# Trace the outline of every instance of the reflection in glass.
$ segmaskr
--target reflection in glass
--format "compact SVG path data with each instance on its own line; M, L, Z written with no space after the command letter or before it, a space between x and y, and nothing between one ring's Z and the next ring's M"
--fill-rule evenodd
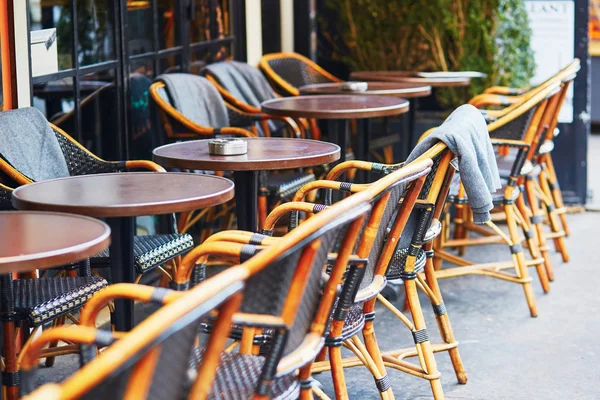
M129 45L129 51L131 55L141 54L154 51L153 44L153 14L150 0L127 0L128 14L128 28L127 33Z
M72 113L74 106L74 91L73 78L65 78L60 80L52 81L46 83L33 86L33 105L41 111L50 122L55 122L64 115Z
M77 55L80 65L84 66L114 59L114 29L112 21L113 11L112 0L76 0L77 10L77 23L79 39L77 45ZM29 12L30 16L30 27L32 31L55 28L56 32L58 63L59 70L73 68L73 15L70 1L42 0L30 0Z

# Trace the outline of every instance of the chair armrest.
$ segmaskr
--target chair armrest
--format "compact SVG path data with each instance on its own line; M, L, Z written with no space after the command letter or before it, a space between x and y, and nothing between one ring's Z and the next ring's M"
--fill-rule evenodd
M174 284L179 288L188 284L193 270L196 265L206 263L209 256L218 256L231 257L238 259L251 256L256 252L263 248L262 246L257 246L249 244L215 241L201 244L186 254L179 266L173 279Z
M487 94L510 95L520 95L526 92L526 89L520 88L513 88L505 86L493 86L484 90L483 94Z
M106 346L125 335L121 333L115 333L104 330L99 330L95 328L76 325L64 326L49 329L45 331L38 337L34 339L29 347L26 351L20 368L25 371L29 371L37 366L39 358L43 357L42 351L50 342L63 341L76 344L85 344Z
M353 160L341 163L335 166L327 175L326 179L329 180L334 181L345 172L357 169L383 174L387 174L395 170L403 165L403 163L395 164L383 164L371 162L362 161L358 160Z
M183 296L184 292L179 292L171 289L161 288L137 284L123 283L111 285L93 295L87 302L81 311L80 320L80 326L94 327L98 313L112 301L116 299L124 299L138 301L147 303L152 302L164 305L169 303Z
M164 168L156 163L146 160L132 160L124 162L127 169L143 169L151 171L160 172L167 172Z
M206 243L218 241L238 243L245 244L262 245L266 246L276 244L281 240L281 238L264 235L263 234L237 230L230 230L228 231L222 231L214 234L206 239L202 244Z
M266 121L271 120L278 120L284 122L290 130L295 138L301 138L303 135L303 131L296 121L290 117L278 116L261 113L257 117L258 120Z
M275 208L266 218L263 224L263 228L262 233L266 235L271 235L276 224L283 216L289 213L295 212L316 213L325 209L326 205L304 202L290 201L292 202L285 203Z
M350 193L354 193L362 191L366 189L370 184L359 184L347 182L343 182L330 180L319 180L317 181L309 182L300 188L295 194L292 199L293 202L297 202L303 200L307 194L315 190L326 189L346 192Z
M301 367L314 360L324 345L324 338L321 336L314 333L309 333L301 344L293 351L281 359L277 367L277 376L284 375Z
M473 97L468 103L478 108L490 106L507 106L518 102L522 99L517 96L511 96L492 94L482 94Z
M493 146L505 146L514 147L525 148L529 148L530 146L527 142L519 140L506 139L498 138L491 138L490 140Z

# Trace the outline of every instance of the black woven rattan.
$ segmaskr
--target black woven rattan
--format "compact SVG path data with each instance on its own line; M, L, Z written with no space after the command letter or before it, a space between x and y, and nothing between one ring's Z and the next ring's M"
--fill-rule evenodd
M489 132L491 138L507 139L516 140L523 140L537 107L532 108L520 116L509 122Z
M283 57L269 60L268 63L275 73L294 87L298 88L305 85L320 83L329 83L333 81L319 72L315 68L301 60L296 58L286 58Z
M389 280L394 280L401 279L405 268L408 255L408 248L397 249L393 256L386 273L386 278ZM415 273L419 273L424 271L426 260L426 256L424 251L420 249L415 262L414 271Z
M252 398L266 358L259 356L237 354L223 354L221 360L209 399L229 400L248 399ZM296 399L299 397L299 384L294 374L292 373L275 378L271 386L271 393L270 398L279 400Z
M230 126L235 127L245 128L249 129L251 127L256 124L256 119L251 115L245 114L236 110L232 107L227 107L227 112Z
M8 210L12 210L13 208L11 202L11 196L12 196L11 192L1 187L0 188L0 211Z
M465 192L464 197L458 197L459 187L458 182L451 186L447 201L454 204L468 204L468 198ZM504 201L504 194L506 190L508 182L506 178L501 178L502 187L492 194L492 201L494 205L501 205ZM517 185L513 190L512 196L510 200L514 201L520 195L520 189Z
M315 175L310 173L296 172L281 172L283 173L271 174L268 176L266 186L270 196L274 196L279 199L287 197L297 192L302 186L315 180Z
M41 325L67 313L77 310L97 291L107 286L107 281L100 277L89 276L85 277L44 278L32 279L17 279L12 282L14 290L14 310L22 319L28 319L32 326Z
M143 273L167 262L178 256L187 252L193 248L194 244L192 236L188 234L169 234L165 235L134 236L134 259L135 267L138 273ZM105 250L93 257L91 261L93 268L107 268L110 266L109 249Z
M122 171L125 167L117 163L104 161L93 157L88 153L80 148L58 131L55 132L56 137L65 158L69 172L71 176L91 174L108 173Z

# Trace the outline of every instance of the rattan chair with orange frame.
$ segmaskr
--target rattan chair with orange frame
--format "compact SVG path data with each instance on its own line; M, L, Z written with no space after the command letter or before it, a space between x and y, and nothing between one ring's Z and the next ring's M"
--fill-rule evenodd
M562 237L569 235L566 213L551 154L553 147L553 139L559 132L557 128L559 114L570 86L580 68L580 61L576 58L574 61L546 82L522 96L530 96L541 90L538 88L557 82L561 84L560 94L554 97L548 106L551 111L547 113L541 125L545 131L545 136L536 151L536 157L527 165L531 171L527 177L538 177L534 180L536 188L535 193L527 195L535 198L538 194L544 206L547 220L552 232L545 236L554 240L556 249L560 252L565 263L569 258ZM511 111L520 104L518 102L501 110L491 111L484 111L489 118L496 119ZM541 219L535 216L536 225L541 225ZM501 105L496 103L489 102L485 105ZM508 163L512 162L514 158L508 157ZM527 184L525 189L529 192ZM557 222L560 222L561 228Z
M297 53L289 52L264 54L259 63L259 67L277 92L284 96L296 96L300 95L299 88L304 85L321 83L342 82L342 80L336 77L311 60Z
M167 289L144 287L137 289L135 285L118 285L131 293L152 291L149 298L166 304L128 333L110 332L84 326L54 328L46 331L32 343L23 360L21 392L25 399L104 399L108 398L149 399L155 400L188 398L193 399L221 398L215 386L219 376L230 360L223 352L234 313L238 310L241 303L244 282L248 277L248 269L243 267L233 267L187 292L177 292ZM81 349L81 354L95 354L95 346L109 346L94 359L89 361L79 370L59 384L46 384L36 390L36 374L38 358L43 357L46 345L58 340L64 340ZM212 330L198 358L194 357L201 327L208 317L212 319Z
M213 84L227 103L244 112L260 117L260 133L266 136L279 133L285 128L290 129L295 137L305 137L304 127L307 126L305 120L298 124L293 118L266 115L261 110L261 102L278 97L260 70L245 63L234 61L223 61L208 65L200 73Z
M329 181L321 181L307 186L303 194L319 187L319 182L322 182L322 188L346 191L364 190L365 185L357 185L336 181L339 177L359 169L389 176L403 170L412 168L419 163L429 159L433 160L432 169L419 191L407 191L393 219L384 228L387 237L383 243L379 242L380 249L376 258L376 271L387 280L403 280L412 321L379 293L364 304L363 311L367 317L363 331L367 350L375 360L382 358L381 369L386 367L402 371L429 381L435 398L440 399L444 397L434 353L448 351L459 383L466 383L467 379L443 299L438 286L432 261L432 241L441 230L439 220L454 172L449 162L454 156L443 143L438 143L413 163L407 165L401 164L389 165L360 161L351 161L340 164L332 169L328 175ZM378 299L412 332L416 346L409 348L380 351L375 337L375 329L373 324L375 304ZM431 344L417 293L417 288L423 291L431 302L438 324L443 343ZM360 357L342 359L341 366L344 368L362 365L363 361ZM321 361L315 364L315 371L322 371L330 368L326 361ZM411 357L419 357L419 365L405 361ZM412 201L416 201L413 211L403 208Z
M262 246L214 241L209 241L198 247L184 259L176 275L174 289L187 290L194 279L193 272L198 270L197 263L204 262L209 255L227 259L233 263L245 261L241 266L248 271L249 275L240 312L234 318L235 326L246 326L239 353L231 353L227 358L227 364L222 363L213 386L214 391L230 398L297 398L302 385L303 399L310 391L310 368L306 367L322 348L324 332L336 294L357 236L370 207L365 201L367 195L361 194L326 210L279 240L276 246L272 246L258 253ZM82 317L86 324L95 319L96 311L113 298L120 296L133 298L132 290L111 293L109 289L93 300ZM270 329L267 357L252 354L254 338L254 328ZM327 256L338 242L342 243L337 260L328 279L322 288L321 279ZM148 294L139 296L141 300L149 300ZM300 375L295 374L300 369Z
M450 222L447 216L443 234L438 237L435 244L435 263L438 278L446 278L471 274L486 275L522 285L531 316L535 317L538 313L529 274L528 267L535 267L542 287L546 293L550 290L548 275L552 273L552 267L549 259L544 259L540 251L539 240L544 245L544 237L540 238L530 219L530 212L525 205L525 197L519 186L525 182L523 165L534 156L543 131L541 124L545 114L551 111L548 107L550 100L558 91L558 84L547 87L511 112L488 125L492 144L499 146L507 146L517 149L517 155L511 168L510 176L505 180L502 189L492 196L495 206L502 211L502 218L507 223L508 235L493 221L488 221L485 226L475 225L472 221L467 198L462 186L453 188L447 202L456 208L458 217L453 220L456 229L477 233L481 237L467 238L448 239ZM452 254L447 249L482 244L501 244L507 246L511 255L511 261L480 264L469 261L459 255ZM527 260L524 255L522 244L525 240L532 259ZM459 267L441 269L442 261L447 261ZM506 273L504 269L515 269L515 274ZM518 233L522 228L523 236Z

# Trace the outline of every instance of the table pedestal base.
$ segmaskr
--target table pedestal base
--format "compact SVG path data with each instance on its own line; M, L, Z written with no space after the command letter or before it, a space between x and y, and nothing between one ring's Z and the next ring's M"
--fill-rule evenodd
M108 218L106 222L110 226L111 230L110 260L111 278L113 283L134 283L136 274L134 263L133 243L135 232L135 218L131 217L124 217L122 218ZM123 332L131 330L134 325L134 302L130 300L115 300L115 311L111 316L111 320L117 331Z
M258 224L257 219L258 208L257 204L258 194L258 171L235 171L233 174L234 178L235 188L236 212L238 229L252 232L256 232Z

